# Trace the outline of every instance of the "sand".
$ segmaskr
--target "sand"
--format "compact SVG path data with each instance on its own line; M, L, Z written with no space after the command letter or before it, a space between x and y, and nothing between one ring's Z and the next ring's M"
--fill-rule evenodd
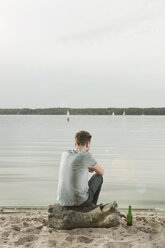
M48 213L46 212L28 212L6 213L4 212L0 213L0 248L21 247L19 248L28 247L41 248L54 247L61 248L65 247L84 248L92 247L109 248L165 248L165 213L163 212L135 210L137 211L133 211L133 226L128 227L124 218L122 218L120 226L111 228L79 228L71 230L57 230L47 227ZM120 211L121 213L126 214L126 210Z

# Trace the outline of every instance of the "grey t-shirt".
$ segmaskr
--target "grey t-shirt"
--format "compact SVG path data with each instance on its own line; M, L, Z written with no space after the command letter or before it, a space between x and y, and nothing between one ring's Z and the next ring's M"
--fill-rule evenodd
M60 205L67 206L72 206L79 205L85 201L87 200L89 194L88 193L88 168L91 168L97 163L90 152L80 151L76 152L75 150L67 150L62 153L60 167L58 183L57 196L57 201Z

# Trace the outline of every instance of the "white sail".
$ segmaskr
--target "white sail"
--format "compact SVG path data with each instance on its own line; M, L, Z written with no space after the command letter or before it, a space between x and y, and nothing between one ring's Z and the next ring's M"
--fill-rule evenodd
M70 114L68 109L67 112L67 116L71 115Z
M115 115L114 111L112 114L113 115Z
M124 110L123 115L125 115L125 111Z

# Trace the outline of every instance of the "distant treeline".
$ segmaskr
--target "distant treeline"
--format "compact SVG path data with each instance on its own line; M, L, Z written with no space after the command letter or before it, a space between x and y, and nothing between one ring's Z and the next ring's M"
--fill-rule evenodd
M32 109L27 108L17 109L0 109L0 115L12 115L10 114L19 115L64 115L66 114L68 110L71 115L112 115L113 113L116 115L123 115L124 112L126 116L127 115L165 115L165 107L161 107L163 108L52 108Z

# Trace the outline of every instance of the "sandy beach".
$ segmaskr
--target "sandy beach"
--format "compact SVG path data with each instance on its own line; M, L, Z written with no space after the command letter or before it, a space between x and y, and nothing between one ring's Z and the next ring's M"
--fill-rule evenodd
M54 247L60 248L64 247L85 248L89 247L112 248L149 248L165 248L165 212L149 210L133 210L133 226L128 227L124 218L122 218L119 226L110 228L79 228L71 230L55 230L47 226L48 214L46 211L12 212L1 211L0 216L0 248L21 247L19 248L28 247L41 248ZM127 210L119 210L123 214L127 215Z

